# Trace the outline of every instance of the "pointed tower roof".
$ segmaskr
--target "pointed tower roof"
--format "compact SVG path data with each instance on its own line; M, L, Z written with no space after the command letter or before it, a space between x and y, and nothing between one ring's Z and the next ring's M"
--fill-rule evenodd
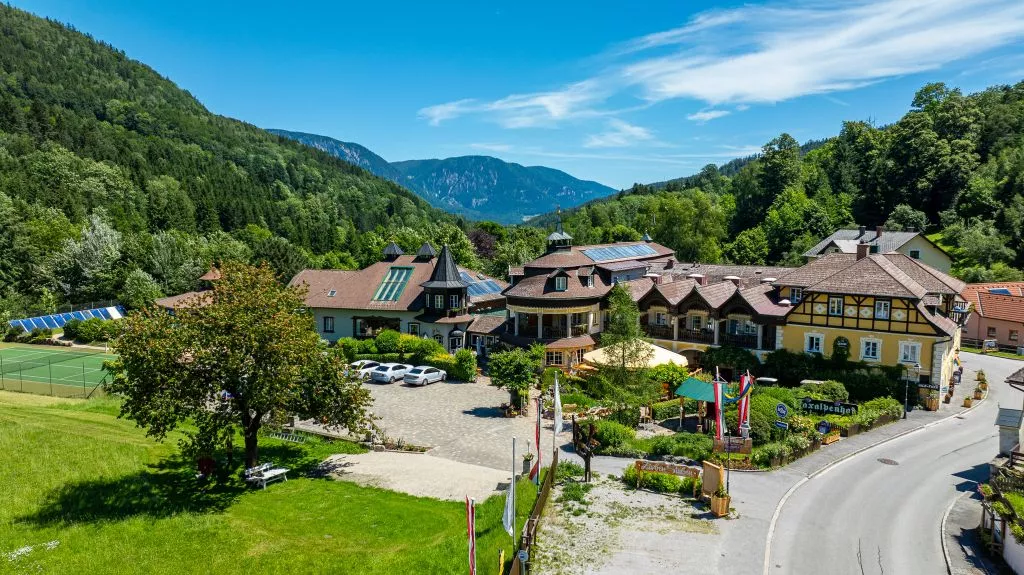
M652 242L653 240L649 233L645 232L642 238L643 242Z
M395 258L404 254L403 250L393 241L390 241L383 251L383 255L387 258Z
M556 226L556 230L547 237L547 241L564 241L573 240L572 236L565 232L563 230L561 218L559 213L558 220Z
M444 245L438 258L433 271L429 280L420 285L425 288L464 288L469 286L462 279L454 259L447 245Z
M431 259L437 256L437 252L429 242L425 242L419 249L417 253L417 257L423 259Z

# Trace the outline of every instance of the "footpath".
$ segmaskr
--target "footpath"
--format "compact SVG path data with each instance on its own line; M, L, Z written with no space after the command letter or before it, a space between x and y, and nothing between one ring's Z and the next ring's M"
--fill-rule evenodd
M993 557L984 547L980 537L979 525L982 511L982 497L976 490L958 497L948 512L942 526L943 545L946 552L947 566L950 575L973 575L977 574L994 575L1012 575L1012 571L1001 558Z

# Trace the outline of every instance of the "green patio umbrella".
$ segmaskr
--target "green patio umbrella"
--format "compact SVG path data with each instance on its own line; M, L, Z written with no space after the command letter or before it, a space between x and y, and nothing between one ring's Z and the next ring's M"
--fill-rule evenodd
M703 381L694 377L688 377L675 391L675 395L715 404L714 391L711 383Z

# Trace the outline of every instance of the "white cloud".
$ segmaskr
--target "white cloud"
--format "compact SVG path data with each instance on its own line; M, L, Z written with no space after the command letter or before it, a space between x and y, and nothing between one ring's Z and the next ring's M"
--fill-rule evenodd
M806 0L797 3L748 5L732 10L700 13L681 27L649 34L611 48L605 56L612 59L602 74L549 91L512 95L486 103L465 99L421 109L420 115L433 125L467 114L480 114L508 128L547 127L569 120L614 116L624 111L603 108L609 100L633 97L647 105L673 99L692 99L714 106L732 103L739 112L750 104L778 102L812 94L827 94L861 87L903 75L937 69L947 64L1019 42L1024 36L1024 3L1020 0L852 0L830 3ZM699 114L711 115L723 110L694 113L694 121L701 121Z
M649 142L655 139L653 135L647 128L630 124L618 119L614 118L608 121L608 130L601 133L589 135L583 145L587 148L629 147L642 142Z
M709 121L729 115L731 112L724 110L705 110L687 115L687 119L693 121L703 124Z
M468 146L473 149L499 153L506 153L513 150L513 146L509 144L491 143L472 143Z

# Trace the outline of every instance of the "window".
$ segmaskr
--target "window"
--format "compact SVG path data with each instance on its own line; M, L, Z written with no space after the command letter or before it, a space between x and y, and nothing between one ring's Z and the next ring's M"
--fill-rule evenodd
M335 318L332 316L323 316L323 333L334 333L335 329L334 326L334 322Z
M411 322L407 326L408 334L416 336L420 336L420 327L419 323Z
M990 326L987 329L987 337L989 338L993 338L997 337L997 331L996 327Z
M555 291L565 291L567 288L567 277L563 276L559 276L555 278Z
M843 304L844 300L843 297L829 297L829 303L828 314L831 316L843 316Z
M823 336L820 334L805 334L805 351L809 353L822 353L823 345Z
M791 293L791 304L795 304L800 302L802 298L802 288L793 287L790 291Z
M903 363L918 363L920 359L920 344L912 342L900 342L900 361Z
M874 314L876 319L888 320L890 316L890 302L885 300L875 300L875 310Z
M655 325L663 326L667 324L667 317L665 313L660 312L656 312L655 317Z
M911 249L909 253L910 257L914 259L920 259L921 255L921 253L919 249Z
M546 351L546 365L556 365L560 366L563 362L563 356L562 352L558 351Z
M691 329L698 330L702 329L703 323L702 317L697 315L692 315L694 316L690 316Z
M333 289L328 292L327 297L335 297L336 293L336 290L333 290Z
M436 334L432 337L436 342L443 345L444 339L442 335L440 334Z
M457 350L462 347L462 341L463 341L462 337L450 337L449 340L449 351L453 353Z
M443 295L437 294L434 297L434 307L438 309L442 309L444 305L444 300Z
M1018 341L1018 330L1009 330L1009 340L1012 341Z
M588 276L583 276L582 281L583 285L586 287L593 287L593 277L590 275L586 275Z
M460 307L459 304L459 295L450 295L449 301L450 303L449 307L453 309L456 309Z
M865 361L876 361L880 360L880 341L871 339L862 339L862 350L861 359Z

